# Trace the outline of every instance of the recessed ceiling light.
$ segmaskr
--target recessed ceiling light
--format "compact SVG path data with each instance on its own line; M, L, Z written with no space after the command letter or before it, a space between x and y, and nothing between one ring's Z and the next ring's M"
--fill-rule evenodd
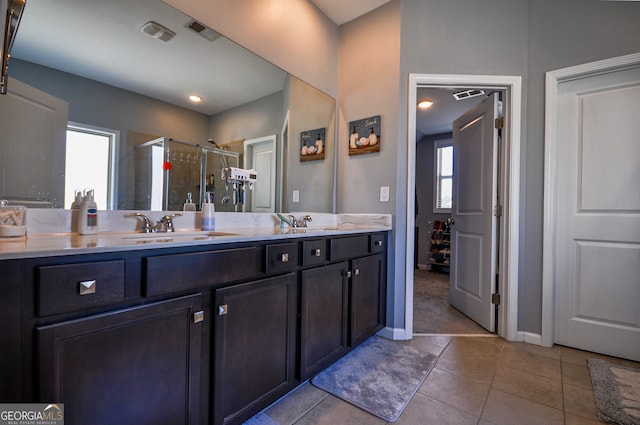
M190 101L194 103L199 103L203 101L203 99L201 96L197 95L190 95L189 98Z
M426 109L430 108L433 104L434 103L433 101L429 99L424 99L426 100L423 100L418 103L418 107L421 109Z

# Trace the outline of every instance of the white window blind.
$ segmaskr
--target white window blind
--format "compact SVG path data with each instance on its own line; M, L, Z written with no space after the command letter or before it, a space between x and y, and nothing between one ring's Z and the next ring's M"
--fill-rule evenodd
M434 153L435 162L434 195L434 212L439 213L445 213L450 212L452 203L452 188L453 166L453 148L451 140L439 140L434 143L435 150Z

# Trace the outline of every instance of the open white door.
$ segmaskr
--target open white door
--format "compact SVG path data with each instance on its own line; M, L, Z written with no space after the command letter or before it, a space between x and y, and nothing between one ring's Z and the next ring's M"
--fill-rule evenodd
M453 122L454 169L453 176L453 194L451 216L454 221L451 231L450 304L456 308L489 331L495 332L495 310L492 300L496 278L496 218L493 213L497 203L497 178L498 132L495 127L495 119L499 113L499 101L496 92Z
M640 188L640 60L634 65L611 71L592 69L591 74L569 79L558 84L557 113L557 173L555 201L553 263L553 274L555 278L554 335L553 342L600 353L636 360L640 359Z
M244 211L251 212L275 212L276 196L276 135L244 141L244 163L243 167L247 169L254 169L257 175L257 179L253 191L246 190L245 199Z

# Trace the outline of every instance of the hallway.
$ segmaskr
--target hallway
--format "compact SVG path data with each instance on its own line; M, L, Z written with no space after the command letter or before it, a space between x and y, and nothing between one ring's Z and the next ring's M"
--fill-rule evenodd
M417 269L414 272L414 298L413 335L430 334L462 335L473 334L479 334L490 335L490 333L449 304L449 274Z

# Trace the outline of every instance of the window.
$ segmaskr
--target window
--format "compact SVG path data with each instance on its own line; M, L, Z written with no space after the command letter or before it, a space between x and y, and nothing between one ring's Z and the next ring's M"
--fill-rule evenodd
M69 209L74 200L76 190L94 189L94 199L100 209L114 209L116 196L116 167L117 149L119 132L115 130L110 130L82 124L70 123L67 127L65 173L65 196L64 207Z
M448 140L436 140L434 146L435 169L434 184L434 213L450 213L452 204L452 188L453 166L453 149L452 142L449 138Z

